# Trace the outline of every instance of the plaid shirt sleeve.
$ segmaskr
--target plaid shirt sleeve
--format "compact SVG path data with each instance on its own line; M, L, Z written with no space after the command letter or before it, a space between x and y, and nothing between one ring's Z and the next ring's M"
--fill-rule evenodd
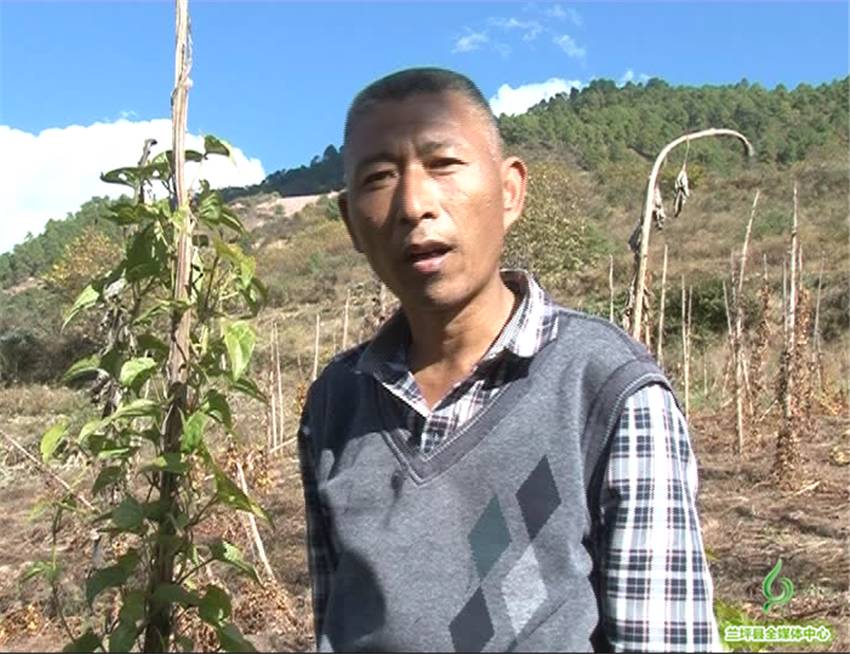
M298 451L305 503L305 516L307 539L308 563L312 589L312 603L314 618L315 642L318 648L328 594L328 587L333 569L333 555L324 513L321 508L312 449L309 442L310 434L305 411L298 434Z
M610 527L607 554L601 564L603 627L613 651L722 651L713 610L713 587L704 551L696 506L697 482L696 461L690 445L686 422L670 392L660 385L650 385L638 391L627 400L614 435L603 485L604 520Z

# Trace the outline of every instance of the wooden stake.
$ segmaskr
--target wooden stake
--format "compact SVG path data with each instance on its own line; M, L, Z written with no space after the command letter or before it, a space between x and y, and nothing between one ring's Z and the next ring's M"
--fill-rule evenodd
M347 349L348 341L349 317L350 298L351 294L349 287L346 293L346 298L344 306L342 334L342 344L341 348L343 351Z
M681 277L681 325L683 369L685 416L687 420L689 413L689 342L688 311L687 306L688 302L685 285L684 274Z
M267 576L270 581L276 582L276 578L271 567L267 557L263 542L259 533L254 515L248 512L244 512L249 526L250 535L253 537L253 543L259 559L262 563ZM237 460L236 462L238 481L242 491L246 495L248 495L248 489L241 462Z
M270 370L269 375L269 384L270 390L269 394L270 404L269 406L271 419L271 442L268 449L273 449L276 445L278 441L277 409L276 404L276 397L274 385L274 374L273 370Z
M84 497L75 492L69 484L46 466L41 461L31 454L21 445L17 441L7 434L0 432L7 441L20 452L40 471L59 484L80 503L93 513L97 512L94 506Z
M690 408L691 382L691 330L694 324L693 315L693 310L694 290L693 286L688 286L688 327L686 333L688 337L688 352L687 365L685 368L685 400Z
M176 36L175 83L172 95L172 126L173 178L177 211L175 218L179 226L175 231L177 258L172 298L178 305L186 302L191 287L192 239L195 220L190 209L188 189L185 182L185 138L188 108L188 93L190 85L191 54L189 36L188 0L176 0ZM162 446L163 454L180 453L180 441L187 404L187 387L190 332L192 311L174 310L167 365L167 375L170 400ZM159 494L163 518L158 523L157 545L152 559L149 592L173 582L176 551L169 543L176 530L172 516L177 513L176 505L180 481L176 473L164 470L160 473ZM173 623L173 608L171 604L149 601L143 648L145 652L169 652Z
M311 381L315 381L318 375L319 355L320 333L320 325L321 321L319 312L316 315L315 332L314 353L313 368L311 377Z
M790 245L790 258L787 280L788 289L787 294L783 293L785 309L785 326L783 359L784 365L781 372L784 376L782 404L783 418L778 434L776 452L773 471L776 478L787 485L793 485L796 481L792 478L799 455L797 425L794 413L794 394L796 383L795 346L796 332L798 242L797 238L798 228L798 214L797 185L795 181L793 192L793 212Z
M730 304L725 280L723 280L722 285L724 302L724 306L727 324L727 344L728 350L727 357L724 363L723 377L721 389L721 397L724 397L730 369L734 366L734 347L732 341L733 335Z
M274 337L275 367L276 379L277 401L278 413L279 417L277 421L278 429L278 437L275 442L275 447L278 445L284 434L285 406L283 399L282 382L279 343L279 337L277 323L274 324Z
M744 365L743 338L743 287L748 249L752 226L761 190L757 190L753 202L742 245L737 276L737 287L733 293L735 324L734 336L732 340L735 371L735 383L734 387L736 414L736 451L739 456L743 453L744 434L743 413L743 385L746 372ZM733 266L732 271L732 281L735 282L735 274Z
M663 335L666 299L666 283L668 259L668 246L666 242L664 248L662 274L659 316L656 350L656 358L659 366L663 368Z
M815 369L816 375L816 380L819 390L823 391L822 359L821 344L821 338L819 320L821 294L825 260L822 254L818 279L812 339L814 343Z
M793 211L791 239L791 248L789 278L789 319L788 330L791 335L790 340L790 350L793 355L794 347L794 337L796 322L797 294L798 242L797 234L798 230L797 191L797 186L795 182L793 194Z
M788 300L787 295L788 295L787 272L788 265L787 256L783 257L782 292L782 302L783 324L783 344L787 341L788 325Z
M385 319L386 315L387 289L386 285L382 282L380 282L379 300L380 318L381 322Z

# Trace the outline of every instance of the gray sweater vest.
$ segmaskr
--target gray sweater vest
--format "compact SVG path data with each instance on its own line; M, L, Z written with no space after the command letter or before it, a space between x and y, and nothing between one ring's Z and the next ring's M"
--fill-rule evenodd
M609 322L560 308L558 336L527 363L490 404L426 458L410 442L398 401L369 376L352 371L362 346L334 360L310 389L307 415L320 496L335 565L318 646L321 651L585 651L604 646L599 625L597 563L603 555L606 529L600 499L609 441L627 397L645 384L669 384L646 350Z

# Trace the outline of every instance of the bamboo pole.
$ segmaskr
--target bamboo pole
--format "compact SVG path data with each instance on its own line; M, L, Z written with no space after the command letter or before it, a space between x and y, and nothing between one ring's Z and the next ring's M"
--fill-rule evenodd
M657 335L656 354L656 359L660 367L663 367L663 335L666 299L666 284L668 260L668 244L665 243L664 248L662 272L661 289L659 312L659 318Z
M614 295L613 272L613 255L609 255L608 288L609 286L609 321L613 323L614 321Z
M172 297L180 305L188 299L191 284L192 242L194 219L190 209L188 190L185 181L185 138L188 108L188 92L190 87L191 51L189 32L188 0L176 0L176 28L175 81L172 96L172 153L174 186L177 224L176 237L177 260ZM187 405L187 388L190 328L192 311L175 311L172 315L172 329L167 366L170 405L166 419L163 446L163 453L179 453L183 421ZM148 652L164 652L169 650L173 624L173 612L171 603L159 603L148 600L148 623L145 629L143 651ZM173 583L175 552L168 543L175 532L173 520L164 517L158 524L158 541L151 566L150 593L164 584ZM175 515L178 490L178 475L164 469L160 474L159 499L163 507L163 516Z
M713 136L732 136L740 140L744 145L748 156L752 156L754 152L752 145L742 134L734 130L721 128L711 128L684 135L668 143L659 154L655 161L648 180L644 207L640 226L639 249L636 253L636 270L633 282L630 300L630 305L627 311L629 318L631 335L636 339L640 339L641 334L646 277L648 265L648 252L652 218L656 193L657 179L661 166L670 152L679 144Z

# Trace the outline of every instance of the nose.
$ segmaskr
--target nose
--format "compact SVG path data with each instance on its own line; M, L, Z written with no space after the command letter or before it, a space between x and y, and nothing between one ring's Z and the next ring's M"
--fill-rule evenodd
M433 180L421 166L409 166L403 171L396 189L396 205L397 215L400 220L407 223L416 224L422 220L436 218L439 212L439 205L436 188Z

